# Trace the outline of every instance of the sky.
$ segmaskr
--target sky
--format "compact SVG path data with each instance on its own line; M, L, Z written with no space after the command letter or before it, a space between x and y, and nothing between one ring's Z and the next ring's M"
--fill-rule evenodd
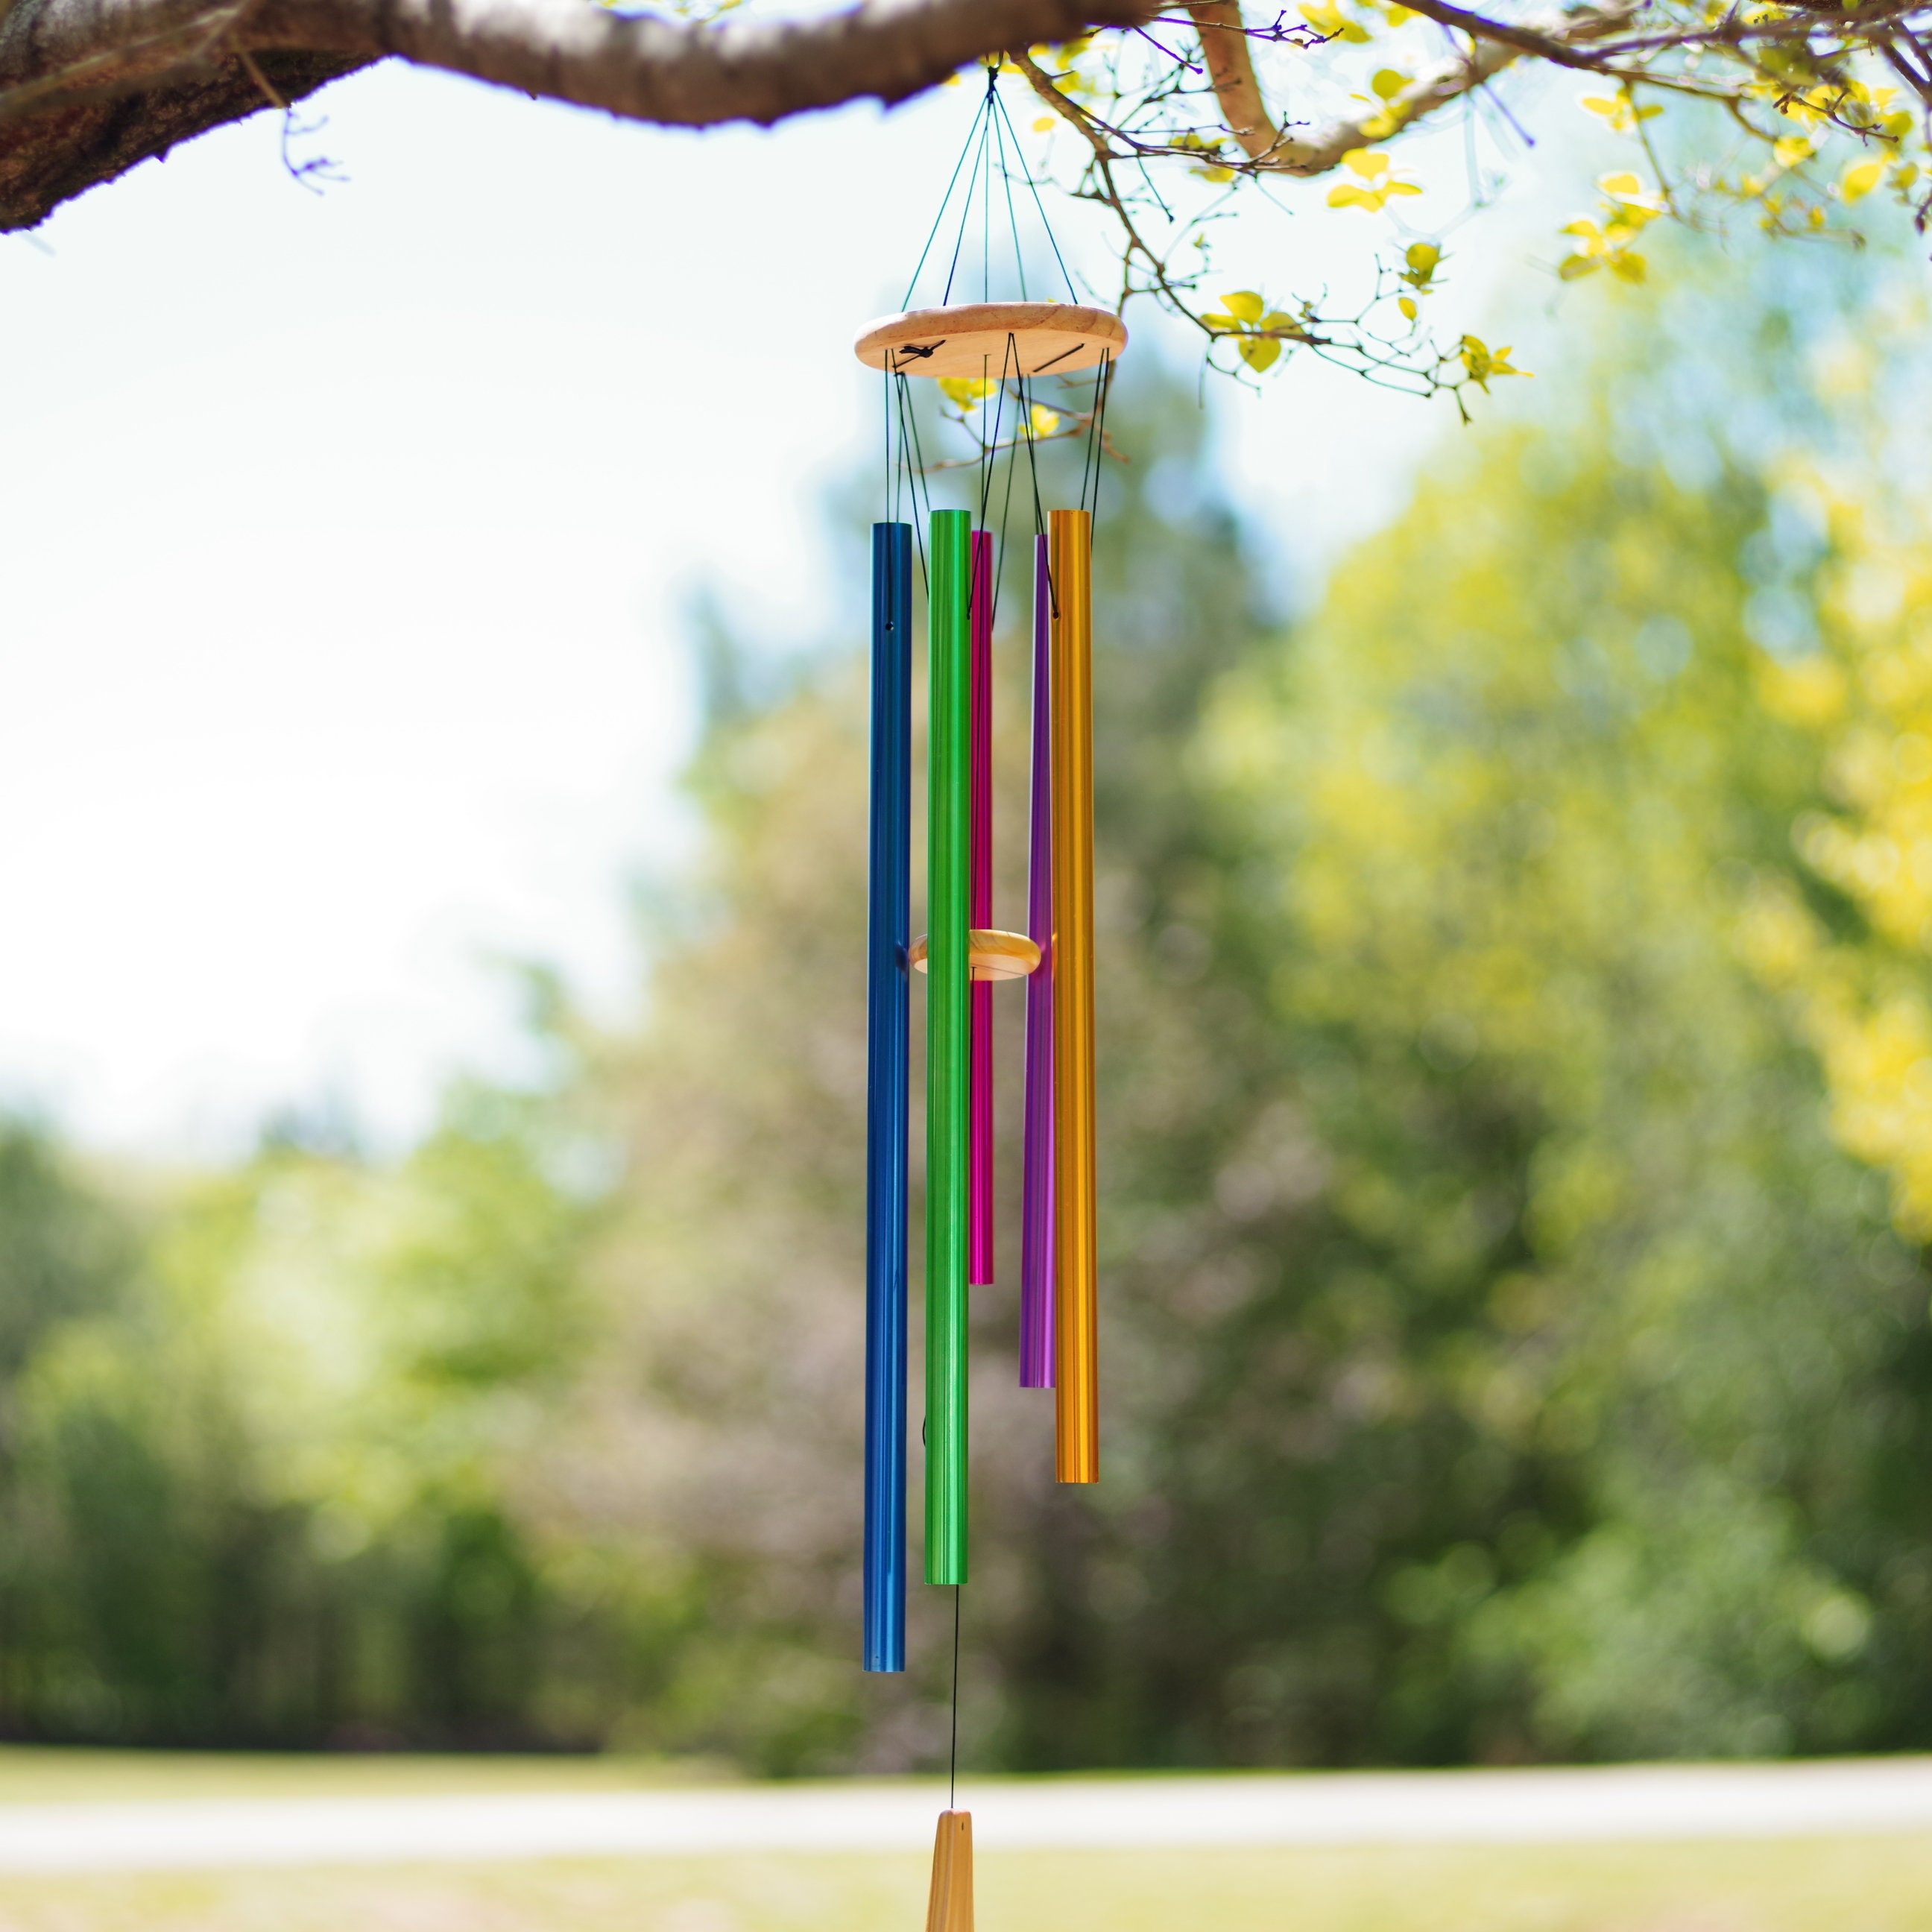
M760 131L656 131L393 64L342 82L309 104L296 155L330 157L344 178L314 194L284 172L275 116L218 132L62 208L34 236L0 238L8 454L0 493L9 556L0 666L0 1104L36 1110L86 1144L172 1161L230 1158L275 1114L328 1109L388 1145L421 1132L457 1072L516 1078L525 1061L512 961L544 961L610 1018L634 1009L642 976L626 911L628 881L674 863L690 832L674 782L694 728L689 613L703 591L774 650L863 624L865 586L832 580L824 493L876 448L878 396L849 348L858 323L895 307L973 110L958 88L889 114L867 104ZM1216 389L1217 459L1284 582L1305 578L1396 506L1447 414L1299 370L1263 398ZM1295 275L1340 272L1364 238L1331 220L1294 230ZM1522 214L1497 214L1466 269L1476 298L1527 246ZM1262 286L1280 231L1237 242L1228 286Z

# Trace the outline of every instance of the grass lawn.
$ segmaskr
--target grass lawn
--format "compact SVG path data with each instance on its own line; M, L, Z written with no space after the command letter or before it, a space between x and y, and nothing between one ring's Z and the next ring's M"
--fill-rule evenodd
M982 1932L1932 1932L1932 1834L1692 1844L1302 1848L1241 1850L980 1853L977 1917ZM927 1861L914 1855L770 1856L43 1876L0 1876L0 1932L922 1932ZM716 1779L717 1768L619 1758L202 1754L0 1748L0 1803L620 1790Z
M1932 1834L1744 1844L1550 1846L981 1854L976 1918L983 1932L1932 1932ZM926 1866L920 1857L824 1855L73 1877L0 1880L0 1932L921 1932Z

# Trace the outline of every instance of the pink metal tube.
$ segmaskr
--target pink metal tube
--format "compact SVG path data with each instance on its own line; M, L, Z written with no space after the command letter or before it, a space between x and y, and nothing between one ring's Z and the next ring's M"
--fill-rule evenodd
M970 585L970 926L981 930L992 926L992 695L993 541L989 532L973 533ZM994 1279L992 984L976 980L970 988L970 1090L969 1177L969 1284L988 1286Z

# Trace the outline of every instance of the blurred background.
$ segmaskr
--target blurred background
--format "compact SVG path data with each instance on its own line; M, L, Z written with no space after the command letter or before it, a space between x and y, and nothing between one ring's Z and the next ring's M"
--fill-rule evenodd
M292 1750L618 1752L776 1774L928 1772L946 1761L950 1606L919 1597L904 1679L856 1670L864 1112L865 598L878 406L847 344L896 295L970 110L963 98L700 140L608 125L427 75L381 72L322 97L341 180L312 195L280 172L271 124L231 129L76 205L0 255L14 357L0 830L0 1736L41 1744ZM1536 261L1597 137L1556 94L1531 104L1544 154L1457 242L1462 316L1534 369L1459 427L1445 412L1299 368L1259 394L1211 382L1154 326L1123 368L1096 568L1105 1484L1082 1494L1051 1482L1050 1408L1015 1387L1016 1294L977 1293L974 1584L964 1594L959 1761L975 1772L1782 1756L1932 1747L1932 619L1924 246L1658 243L1650 284L1563 291ZM1001 922L1022 908L1027 667L1017 578L998 646ZM1017 1280L1017 1106L1001 1148L1001 1282ZM799 316L782 341L740 335L776 290ZM1004 1091L1017 1100L1018 1000L1000 1008Z

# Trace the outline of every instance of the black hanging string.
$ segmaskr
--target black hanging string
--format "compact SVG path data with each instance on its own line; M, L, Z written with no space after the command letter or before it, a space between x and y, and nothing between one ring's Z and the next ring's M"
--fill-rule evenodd
M1010 370L1016 369L1018 362L1016 338L1009 331L1000 381L992 391L995 410L990 434L982 435L979 516L980 527L985 526L989 501L992 472L999 451ZM989 362L982 362L982 371L990 367Z
M1010 369L1018 397L1022 426L1007 448L1006 482L996 557L991 618L996 622L1003 578L1011 504L1019 443L1023 436L1030 445L1032 431L1016 336L1009 331L1003 364L1000 391L1003 404ZM1000 416L996 413L994 443L997 448ZM985 518L986 508L982 500L982 519Z
M1095 380L1094 404L1089 419L1087 452L1083 460L1079 506L1084 512L1089 509L1089 472L1090 470L1091 510L1096 513L1101 461L1104 455L1104 418L1108 398L1111 392L1112 352L1103 352Z
M922 586L930 593L929 576L923 542L924 526L920 512L920 494L922 484L926 485L927 517L931 514L930 486L927 480L918 435L916 416L905 373L895 366L900 431L900 446L905 491L920 563Z
M953 1636L951 1708L951 1738L949 1778L949 1810L956 1809L961 1609L961 1586L955 1585L955 1626Z

